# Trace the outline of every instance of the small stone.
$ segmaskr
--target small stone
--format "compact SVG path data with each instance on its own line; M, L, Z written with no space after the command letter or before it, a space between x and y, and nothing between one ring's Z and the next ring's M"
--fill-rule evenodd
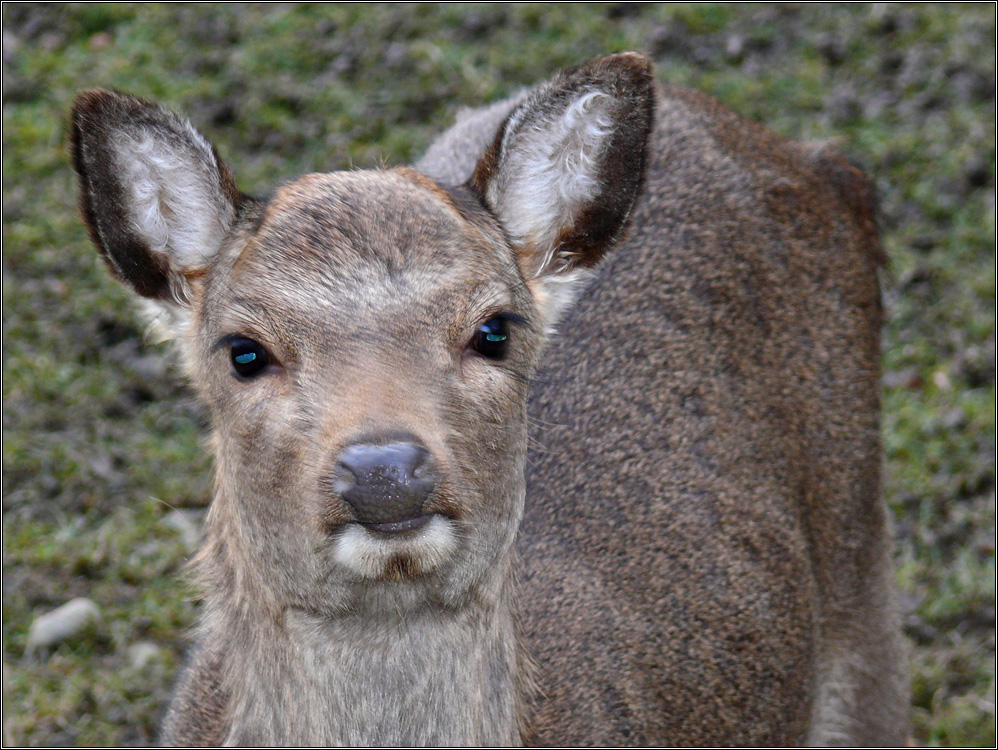
M382 56L382 60L387 67L393 69L399 69L411 62L411 56L408 46L399 42L393 42L387 46Z
M356 67L357 62L355 56L348 52L344 52L336 57L332 62L330 66L331 70L338 74L347 74L353 71Z
M89 43L92 50L98 51L106 49L112 45L113 41L111 35L105 32L98 32L90 37Z
M949 390L952 384L949 376L947 372L943 370L937 370L933 375L933 381L940 390Z
M15 35L5 30L2 33L2 51L3 61L8 64L13 64L16 58L17 53L21 47L21 40Z
M726 39L725 52L728 59L733 62L739 62L744 58L745 48L745 41L743 37L737 34L732 34Z
M30 654L40 649L55 645L80 633L100 618L100 610L94 602L86 598L76 598L58 608L39 617L32 623L29 633L26 652Z
M159 657L161 650L156 644L149 641L140 641L129 646L127 650L127 656L130 666L135 669L142 669Z

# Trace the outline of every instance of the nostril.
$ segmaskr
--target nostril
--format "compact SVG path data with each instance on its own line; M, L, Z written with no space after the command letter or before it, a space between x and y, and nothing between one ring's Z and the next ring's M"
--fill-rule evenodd
M332 484L334 491L353 508L358 521L370 524L399 524L422 516L423 503L436 486L436 478L432 469L431 454L424 446L408 442L397 442L386 444L359 443L347 447L339 454Z

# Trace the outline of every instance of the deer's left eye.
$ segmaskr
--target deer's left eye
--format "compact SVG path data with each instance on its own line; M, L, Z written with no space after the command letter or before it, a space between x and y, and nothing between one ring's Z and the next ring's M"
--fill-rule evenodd
M243 337L231 337L229 343L231 360L235 373L239 376L245 378L251 378L261 373L270 363L270 356L264 347L256 341Z
M471 341L471 347L482 356L495 360L501 360L506 356L510 337L510 331L509 320L503 316L496 316L479 325Z

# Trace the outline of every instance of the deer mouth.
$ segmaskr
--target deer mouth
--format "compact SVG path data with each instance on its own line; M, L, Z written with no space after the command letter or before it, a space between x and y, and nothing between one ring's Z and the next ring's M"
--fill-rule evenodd
M373 523L348 522L339 527L340 531L334 536L333 555L335 561L355 575L368 580L395 580L412 579L431 572L452 559L459 546L458 534L453 520L440 513L428 513L400 521Z
M435 514L423 514L418 516L400 521L373 523L361 523L360 525L369 530L379 534L392 535L402 534L406 532L414 531L426 525Z

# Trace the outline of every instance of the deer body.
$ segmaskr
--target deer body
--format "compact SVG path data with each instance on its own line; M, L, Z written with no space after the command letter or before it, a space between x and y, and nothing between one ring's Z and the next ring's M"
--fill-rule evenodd
M891 589L890 540L879 484L877 242L869 183L829 149L798 147L743 121L704 96L672 89L654 92L646 60L630 53L593 61L498 106L465 115L412 170L305 176L263 202L241 195L211 147L182 120L142 101L105 92L83 93L74 112L74 153L90 234L116 274L160 307L181 340L193 380L213 412L217 488L196 568L206 594L196 648L165 723L165 744L296 745L889 744L905 740L906 686Z
M880 493L877 246L865 179L837 157L796 147L736 118L704 96L673 90L664 94L648 167L646 192L636 208L629 242L611 257L561 328L574 336L548 350L529 410L538 417L528 464L528 508L520 533L530 649L550 676L591 672L593 677L543 683L537 732L543 743L724 744L878 744L890 736L904 741L907 704L897 621L893 614L891 543ZM617 690L609 692L596 674L619 674ZM560 719L572 708L568 732Z

